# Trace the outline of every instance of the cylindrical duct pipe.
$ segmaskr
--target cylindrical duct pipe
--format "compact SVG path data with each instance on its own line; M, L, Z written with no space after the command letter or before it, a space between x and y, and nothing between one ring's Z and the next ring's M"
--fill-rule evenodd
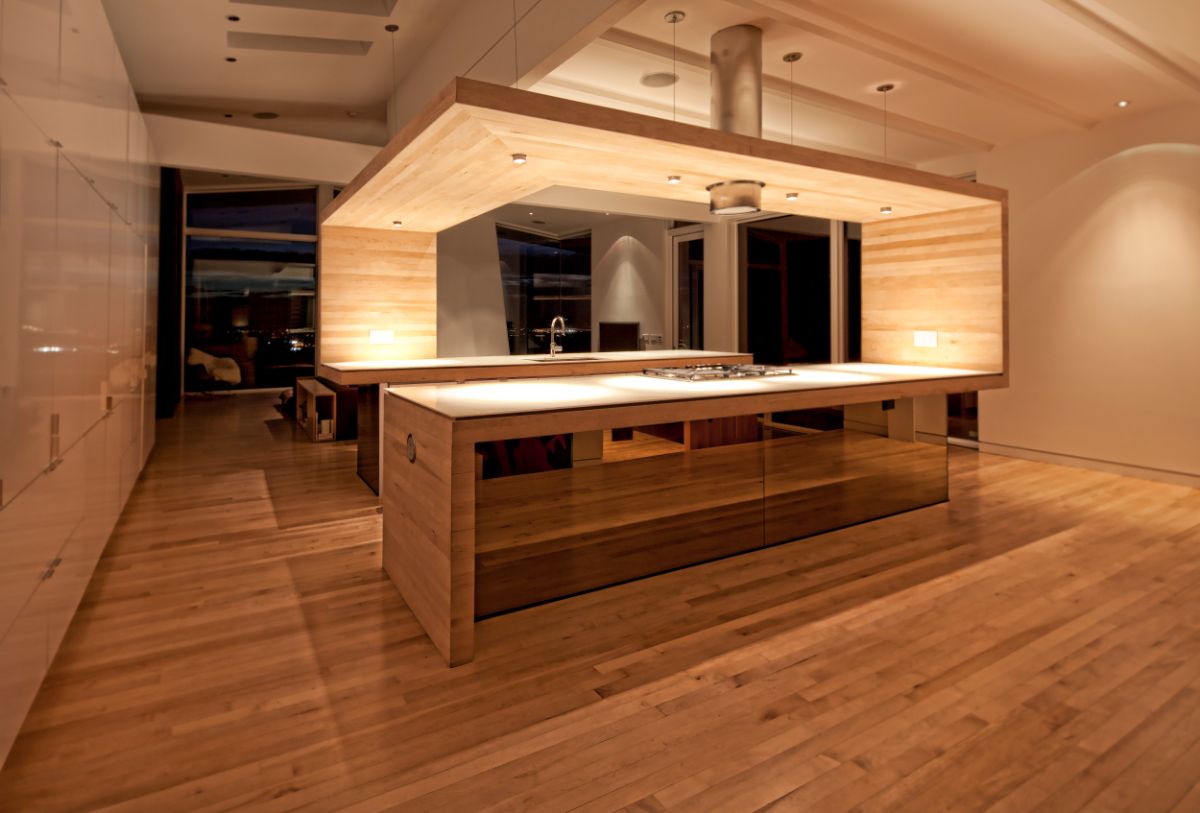
M725 28L715 33L710 40L711 124L715 129L760 138L762 131L762 30L754 25L742 24Z

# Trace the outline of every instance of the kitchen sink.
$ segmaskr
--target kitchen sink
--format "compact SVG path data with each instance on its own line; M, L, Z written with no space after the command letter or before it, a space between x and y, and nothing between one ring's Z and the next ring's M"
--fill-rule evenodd
M584 361L603 360L598 357L590 356L548 356L540 358L530 359L532 361L541 363L550 362L569 362Z

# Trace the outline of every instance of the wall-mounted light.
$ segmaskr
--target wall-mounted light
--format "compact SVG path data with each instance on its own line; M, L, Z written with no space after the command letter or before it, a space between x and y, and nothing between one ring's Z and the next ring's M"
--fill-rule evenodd
M798 200L798 193L794 192L786 193L785 198L788 201L793 202Z
M893 210L891 206L881 206L879 212L883 215L888 215L892 214Z
M511 157L513 164L522 165L528 162L527 155L523 153L514 153Z
M681 177L677 175L671 175L667 177L667 183L673 185L677 185L681 183Z
M400 220L393 220L392 223L392 227L395 228L399 228L401 227L403 222Z
M389 344L394 344L394 331L389 329L373 329L369 331L369 343L374 345Z

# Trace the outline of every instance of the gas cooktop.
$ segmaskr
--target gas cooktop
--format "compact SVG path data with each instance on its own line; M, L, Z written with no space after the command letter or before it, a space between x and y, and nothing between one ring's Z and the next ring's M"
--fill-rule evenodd
M714 380L788 375L792 373L790 367L748 364L735 364L733 365L696 365L679 367L647 368L643 370L643 374L649 376L691 381Z

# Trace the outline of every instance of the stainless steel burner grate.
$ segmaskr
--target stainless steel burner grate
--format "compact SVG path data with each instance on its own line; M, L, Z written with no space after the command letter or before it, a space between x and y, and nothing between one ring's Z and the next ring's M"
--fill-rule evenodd
M679 367L655 368L645 368L642 373L648 376L690 381L717 380L785 375L789 375L793 372L789 367L747 364L737 364L733 365L699 365Z

